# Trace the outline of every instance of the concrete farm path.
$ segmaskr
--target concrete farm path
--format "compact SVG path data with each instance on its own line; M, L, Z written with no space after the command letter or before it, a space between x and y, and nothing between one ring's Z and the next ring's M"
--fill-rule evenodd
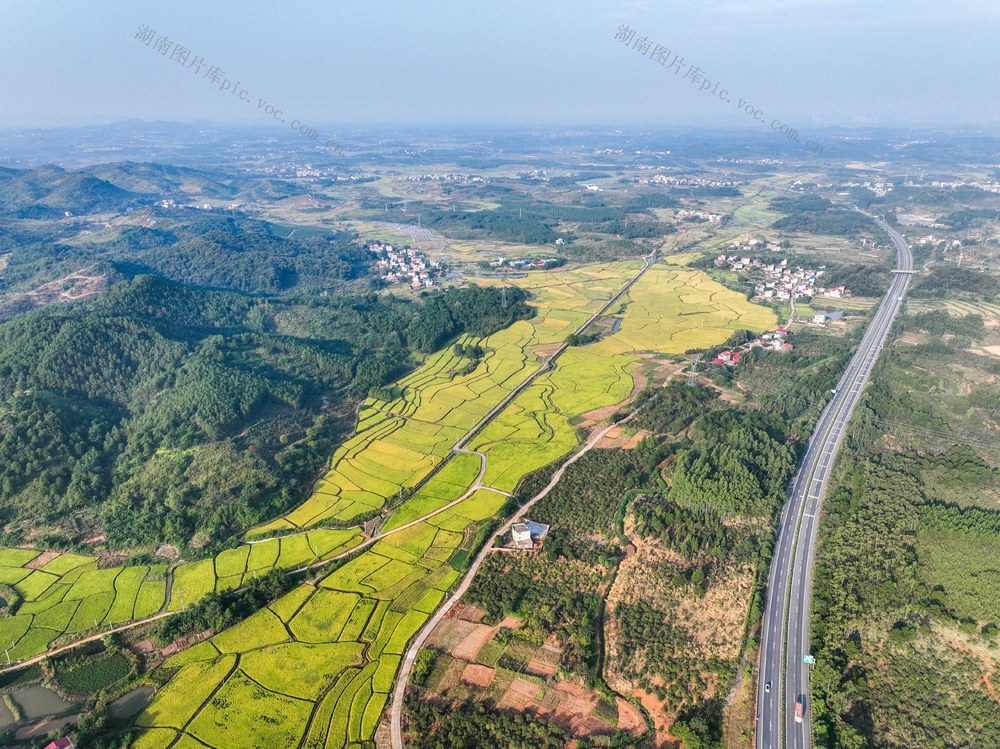
M394 687L390 712L391 743L393 749L404 749L402 737L402 711L406 688L417 654L430 634L467 591L486 558L494 549L494 542L509 531L512 525L521 520L530 509L556 486L568 468L592 449L613 429L620 426L632 418L639 410L635 410L623 420L610 424L596 432L557 469L546 486L513 514L486 542L467 571L461 583L418 632L405 653Z

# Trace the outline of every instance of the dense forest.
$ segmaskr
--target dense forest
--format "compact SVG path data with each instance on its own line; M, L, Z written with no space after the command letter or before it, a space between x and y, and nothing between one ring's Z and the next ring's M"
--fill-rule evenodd
M406 702L409 731L417 737L417 745L423 749L444 749L486 747L493 749L560 749L566 746L570 738L566 731L542 719L511 710L491 710L481 704L443 705L411 697Z
M0 215L28 219L61 218L66 213L85 213L118 210L140 204L140 196L123 189L109 182L82 171L69 172L55 166L50 165L30 170L0 168Z
M492 621L511 613L523 617L525 625L515 636L544 639L554 633L565 648L561 666L568 671L580 674L593 684L600 680L602 587L607 583L622 555L621 537L616 522L626 492L649 483L658 461L656 449L651 443L636 451L592 451L572 465L551 492L534 507L530 518L552 525L540 555L494 554L487 558L468 591L468 600L483 607ZM548 480L545 471L526 477L519 493L528 498Z
M977 299L990 298L1000 293L1000 280L996 275L973 269L950 266L935 266L931 271L916 278L910 290L911 296L915 298L943 298L947 296L961 298Z
M447 210L430 203L421 203L411 208L420 215L422 224L448 236L463 239L497 239L508 242L526 244L551 244L560 239L569 244L576 234L588 233L618 237L624 240L662 236L677 231L673 226L655 219L649 208L677 205L676 200L666 195L653 194L637 197L624 205L609 205L593 200L580 204L562 204L530 201L524 196L517 196L497 208L489 210ZM378 209L383 204L373 199L365 206ZM565 228L559 228L571 224L572 232Z
M180 544L217 542L298 502L326 460L339 436L352 425L349 403L399 375L413 363L412 355L434 351L462 332L485 335L530 314L523 292L508 293L508 308L502 308L497 289L461 288L428 295L418 304L374 295L298 298L271 298L200 289L152 276L136 276L85 304L36 310L0 324L0 485L6 544L16 543L45 530L55 535L35 541L65 545L103 531L112 547L167 541Z
M56 231L22 230L18 241L11 242L1 290L17 291L76 272L105 273L126 277L150 272L177 281L200 286L253 293L306 292L343 287L347 282L364 280L371 263L371 254L353 241L354 236L340 231L302 239L277 236L278 230L269 223L234 215L212 214L191 210L174 210L179 220L166 222L163 227L128 226L81 240L76 237L62 236Z
M0 249L4 264L0 288L9 298L0 308L0 316L23 310L24 305L12 304L17 294L74 274L105 277L109 282L147 272L197 286L254 293L309 292L350 289L359 291L367 284L372 257L348 231L292 230L250 217L237 208L242 197L268 191L262 180L236 179L186 168L125 162L69 172L53 165L28 170L0 169ZM274 197L299 194L299 188L282 181L286 191ZM220 199L237 203L200 202Z
M817 663L812 682L817 745L831 749L922 746L975 747L1000 746L1000 715L989 677L995 669L1000 612L1000 588L995 561L1000 550L1000 514L994 501L999 476L994 427L1000 399L995 385L996 361L972 354L965 348L984 333L979 316L953 317L931 312L904 317L899 328L931 336L926 343L886 350L851 426L837 469L835 488L826 499L816 580L812 634ZM963 336L942 341L943 334Z
M855 236L862 230L871 226L870 220L861 213L835 205L825 198L810 195L797 197L779 197L772 200L770 204L771 208L786 215L772 224L773 228L780 230L805 232L838 236Z

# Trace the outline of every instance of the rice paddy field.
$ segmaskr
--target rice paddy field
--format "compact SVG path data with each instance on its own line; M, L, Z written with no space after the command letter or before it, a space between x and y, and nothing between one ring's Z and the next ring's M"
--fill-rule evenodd
M96 557L69 553L54 555L26 549L2 549L0 553L0 581L14 588L21 600L15 615L0 619L0 645L12 661L27 658L43 652L58 638L70 639L95 629L105 628L154 614L163 608L166 594L166 565L99 569Z
M629 292L619 329L596 343L566 350L553 369L537 377L468 446L486 458L482 486L476 483L485 459L475 453L459 453L388 516L383 529L392 532L345 561L317 583L303 584L246 620L166 662L166 667L179 669L136 721L144 730L135 745L138 749L191 746L302 746L314 749L353 747L372 741L406 646L461 575L485 537L485 524L500 513L522 475L570 453L579 440L572 420L591 410L621 402L633 391L632 375L644 352L678 353L723 342L737 328L767 329L775 324L774 314L715 283L703 273L676 266L656 265ZM430 357L424 365L398 383L400 396L389 402L370 400L363 407L357 433L339 450L315 494L284 518L255 530L254 539L274 530L292 530L330 521L346 523L388 506L401 491L412 487L449 456L460 437L533 372L551 352L642 267L631 261L528 276L516 282L531 290L538 315L478 342L488 353L474 372L455 377L451 348ZM346 534L320 537L339 550L361 542L355 531L319 529L245 545L177 571L170 606L249 573L253 565L319 552L314 534Z
M665 353L680 354L689 349L710 347L725 341L734 330L744 328L763 330L774 326L777 320L769 309L748 303L743 295L720 286L702 272L656 264L629 292L619 331L592 344L567 350L554 370L541 376L477 437L473 448L488 455L486 484L512 492L523 473L544 466L570 451L579 440L571 423L576 417L596 409L618 403L630 396L633 387L632 370L639 364L642 353ZM546 288L537 290L540 301L558 309L562 300L558 297L545 301Z
M317 484L310 499L285 516L251 530L247 537L261 537L273 532L303 529L325 523L349 524L371 516L414 487L451 453L454 445L475 424L542 365L541 348L559 343L595 312L641 268L641 263L625 262L608 265L597 265L560 273L537 273L519 281L528 289L546 291L538 297L538 315L533 320L521 321L484 339L463 338L462 343L479 345L487 352L477 370L463 376L454 373L466 363L449 347L431 356L422 366L395 384L400 394L394 401L368 400L362 407L356 433L334 454L329 473Z
M27 549L0 549L0 582L12 586L21 600L14 616L0 618L0 645L13 661L29 658L68 641L166 611L176 611L196 602L209 592L220 592L239 587L249 578L274 568L295 569L344 552L361 542L363 535L356 529L317 529L307 533L272 539L224 551L214 558L169 567L165 564L98 569L97 557L70 553L54 555Z
M137 720L138 726L146 728L135 747L179 746L173 742L187 741L218 748L240 745L267 747L300 745L313 748L356 746L374 735L406 644L438 605L481 540L474 531L478 524L499 512L507 497L484 489L443 512L389 536L336 569L317 585L303 584L263 610L196 647L178 654L164 665L180 669Z

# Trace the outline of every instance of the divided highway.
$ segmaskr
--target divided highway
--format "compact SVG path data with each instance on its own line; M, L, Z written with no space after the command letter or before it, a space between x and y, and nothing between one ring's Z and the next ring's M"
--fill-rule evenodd
M852 413L902 303L912 270L912 255L904 239L888 225L876 219L879 226L888 233L897 250L897 270L889 289L814 430L805 456L795 476L781 517L768 581L766 606L762 626L756 713L756 749L810 749L812 740L809 694L809 667L803 660L809 653L812 580L821 505L835 457ZM801 699L803 707L801 723L796 720L796 702Z

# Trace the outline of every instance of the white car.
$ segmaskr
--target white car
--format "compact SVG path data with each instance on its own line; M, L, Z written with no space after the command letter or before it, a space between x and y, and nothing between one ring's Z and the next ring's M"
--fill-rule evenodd
M765 683L764 689L765 693L769 693L771 690L771 682L769 681Z

